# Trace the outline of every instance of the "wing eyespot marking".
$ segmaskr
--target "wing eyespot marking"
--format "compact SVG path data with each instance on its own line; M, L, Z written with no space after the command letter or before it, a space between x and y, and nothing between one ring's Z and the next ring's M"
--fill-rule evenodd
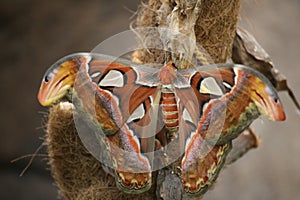
M110 70L109 72L104 75L98 84L101 87L124 87L125 83L124 82L124 76L120 71L116 70Z
M223 81L223 83L224 87L230 90L234 87L225 81Z
M222 88L220 87L214 78L211 77L207 77L203 79L200 84L199 92L203 94L209 94L213 95L220 96L224 95Z
M101 72L97 72L97 71L93 73L90 75L91 78L94 79L100 76Z
M44 82L46 82L46 83L50 81L48 80L51 80L53 78L54 74L55 73L51 72L47 74L44 76Z
M146 113L144 104L140 104L133 112L128 119L126 123L129 123L137 121L141 119L145 116L145 112Z
M185 107L182 113L182 117L184 120L189 122L194 123L191 116Z

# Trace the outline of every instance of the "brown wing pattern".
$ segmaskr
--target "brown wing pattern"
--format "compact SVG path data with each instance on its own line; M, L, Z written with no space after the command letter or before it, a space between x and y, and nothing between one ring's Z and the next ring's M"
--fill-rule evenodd
M284 113L275 90L266 78L257 72L244 66L227 64L225 65L219 65L218 68L200 67L180 72L182 77L186 77L186 81L190 82L191 88L183 87L179 84L176 85L176 93L182 106L179 133L182 137L184 151L184 155L181 164L183 185L186 192L194 194L203 194L215 180L219 173L231 148L231 141L250 125L252 121L262 114L268 115L271 119L278 120L284 120ZM202 82L207 78L213 78L223 93L222 95L216 95L208 91L202 92ZM185 108L190 115L190 122L182 116Z

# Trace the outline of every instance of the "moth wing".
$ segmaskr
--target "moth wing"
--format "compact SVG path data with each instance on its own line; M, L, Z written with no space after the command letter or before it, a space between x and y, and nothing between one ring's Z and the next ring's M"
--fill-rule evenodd
M157 88L155 84L156 69L136 64L127 60L99 54L87 54L85 61L82 65L76 79L76 85L75 90L77 94L82 92L82 94L79 98L87 109L89 113L93 113L94 117L105 130L105 124L107 124L107 119L111 118L115 123L117 129L121 128L126 122L137 108L150 96L156 92ZM116 131L107 131L107 134L112 134ZM87 91L91 91L92 95L86 95ZM97 113L102 113L102 116L97 115Z
M226 157L231 149L231 141L223 145L217 145L215 146L208 143L203 136L204 127L201 127L201 122L196 125L189 120L185 119L185 118L181 113L179 120L179 131L180 151L183 152L183 155L181 163L181 176L182 182L185 192L195 195L201 195L205 193L208 189L214 182L218 176L225 162ZM182 114L182 109L185 106L181 104L179 110Z
M210 126L209 131L203 133L205 138L213 143L224 144L235 138L252 123L252 121L262 114L265 114L274 120L284 120L285 118L284 112L277 94L271 83L260 73L248 67L242 65L226 64L218 64L216 69L216 65L208 66L202 66L191 69L180 71L182 77L186 77L195 92L197 97L200 110L200 114L199 123L203 123L203 125ZM212 91L209 89L205 89L204 82L209 79L213 80L215 87L219 87L218 91ZM206 105L202 105L204 101Z
M175 85L177 97L180 99L180 121L179 132L182 139L181 149L184 146L184 155L181 164L183 185L186 192L194 194L203 194L215 180L219 173L231 148L231 140L235 138L244 130L249 126L251 122L261 114L266 114L276 120L284 120L284 114L275 90L267 79L258 72L250 68L241 65L225 64L226 65L211 66L207 66L184 70L178 72L181 78L176 80ZM214 87L206 86L204 81L208 82L208 79L213 80ZM184 117L184 109L190 114L189 119Z
M99 54L83 53L78 53L66 57L59 61L58 65L76 67L77 71L72 80L73 99L72 100L80 114L84 117L89 124L95 128L96 132L100 127L105 135L98 134L98 138L102 141L106 141L107 149L110 158L114 166L111 166L114 170L117 185L125 191L137 193L148 190L151 185L151 166L148 159L140 152L142 152L139 140L127 122L136 109L146 101L152 95L156 94L157 89L155 85L148 85L155 81L155 73L157 70L145 67L146 66L137 65L129 61Z

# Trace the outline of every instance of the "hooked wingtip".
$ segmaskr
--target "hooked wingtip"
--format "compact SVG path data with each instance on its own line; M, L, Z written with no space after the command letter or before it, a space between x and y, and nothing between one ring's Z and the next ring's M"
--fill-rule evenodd
M259 108L261 113L262 113L268 116L271 120L278 121L283 121L287 118L286 117L284 110L280 101L276 94L276 96L275 96L269 92L268 93L269 88L267 86L263 89L259 89L255 90L255 97L253 98L255 103Z
M272 118L274 121L284 121L286 118L286 116L282 106L280 102L278 102L274 104L274 108L272 110L271 108Z
M39 103L43 106L50 106L58 101L64 97L72 87L73 87L77 71L78 71L77 66L72 60L69 60L59 65L55 65L46 72L43 79L37 96Z
M58 84L61 86L55 87L51 87L44 83L42 83L39 91L37 96L39 103L43 106L50 106L52 105L64 97L68 92L68 90L72 87L69 85Z
M49 102L47 95L45 91L45 87L43 81L42 83L38 93L37 98L39 102L42 106L49 106L53 103L50 101Z

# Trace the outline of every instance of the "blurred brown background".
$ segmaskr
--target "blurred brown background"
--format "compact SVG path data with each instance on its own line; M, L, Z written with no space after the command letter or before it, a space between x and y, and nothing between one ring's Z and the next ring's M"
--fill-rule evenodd
M51 1L33 0L0 0L0 33L1 57L0 78L1 104L0 165L0 199L6 200L49 199L57 199L57 192L44 158L40 157L36 158L23 177L18 177L29 159L24 159L15 163L10 163L11 160L23 155L32 153L42 144L44 118L44 114L47 110L38 104L36 97L40 82L45 71L52 63L63 56L74 52L89 51L102 41L115 34L127 29L139 0L130 1L112 0L108 1L100 0L55 0ZM205 200L223 199L228 200L277 200L300 199L300 116L296 114L294 106L286 93L280 94L287 113L287 120L282 123L269 122L265 120L257 120L254 126L257 133L261 136L262 142L259 148L250 152L244 157L223 171L214 190L208 193ZM287 76L290 84L298 98L300 98L300 70L299 66L300 52L300 0L270 0L258 1L250 0L243 2L240 24L254 34L258 40L270 54L279 70ZM44 147L41 153L46 152Z

